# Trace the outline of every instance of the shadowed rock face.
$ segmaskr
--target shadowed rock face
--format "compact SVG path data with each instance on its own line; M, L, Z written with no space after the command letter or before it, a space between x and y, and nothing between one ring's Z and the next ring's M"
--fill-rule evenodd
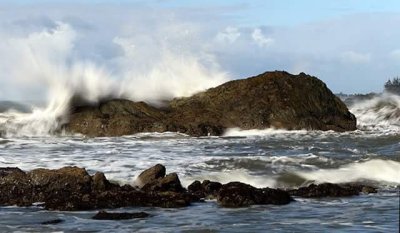
M157 108L150 106L143 102L134 102L126 100L112 100L103 102L96 106L76 107L70 117L70 122L65 126L68 131L93 136L115 136L131 134L142 132L160 132L171 131L184 133L194 136L221 135L226 128L238 127L244 129L263 129L271 127L293 130L298 129L347 131L356 129L356 119L348 110L345 104L329 90L321 80L303 73L296 75L278 71L274 72L268 72L247 79L230 81L219 86L186 98L173 99L163 108Z

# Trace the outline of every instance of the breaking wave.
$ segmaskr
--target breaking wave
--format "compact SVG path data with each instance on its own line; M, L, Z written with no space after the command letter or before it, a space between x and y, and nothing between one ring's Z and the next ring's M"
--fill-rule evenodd
M328 182L335 183L358 182L361 181L373 181L382 183L398 185L400 182L399 178L400 176L400 163L395 161L387 160L376 159L363 162L357 162L346 165L337 169L321 169L316 171L308 172L298 172L297 175L306 179L307 180L314 181L318 183Z
M10 55L9 59L0 63L0 69L5 69L10 80L15 80L15 85L23 90L27 87L37 88L48 95L48 102L47 107L33 107L30 113L12 109L2 112L0 116L0 136L42 136L52 134L60 130L60 126L67 121L72 102L96 103L109 98L124 98L136 101L144 101L157 104L166 99L188 96L200 91L220 84L229 80L226 73L219 70L218 65L211 59L203 59L199 54L181 53L169 49L169 45L165 40L154 46L160 46L155 57L145 57L137 53L134 48L140 46L137 41L132 38L124 38L116 36L111 42L120 49L121 54L101 64L77 57L75 44L79 35L70 25L57 21L54 28L31 33L25 36L10 36L4 39L6 46L0 45L0 53ZM177 41L171 42L178 45ZM164 38L152 38L162 40Z
M383 93L383 94L376 96L371 99L366 100L357 102L353 104L349 107L350 111L356 116L359 130L372 131L386 133L400 133L400 96L388 93Z

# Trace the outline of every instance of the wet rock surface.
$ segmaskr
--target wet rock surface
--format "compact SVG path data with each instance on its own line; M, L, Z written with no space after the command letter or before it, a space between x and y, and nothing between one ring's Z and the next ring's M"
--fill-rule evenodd
M347 131L356 129L356 119L348 110L345 104L328 89L325 83L315 77L304 74L294 75L281 71L268 72L247 79L231 81L216 87L186 98L173 99L163 107L154 107L142 102L135 102L119 99L104 101L97 105L87 106L74 106L69 123L65 125L66 131L93 136L113 136L126 135L143 132L162 132L169 131L185 133L194 136L221 135L228 128L238 127L244 129L263 129L271 127L293 130L298 129Z
M116 208L130 206L153 206L170 208L187 206L193 201L198 199L186 192L148 192L141 190L129 185L119 185L110 183L102 173L97 173L91 177L85 169L76 167L64 167L64 168L52 170L48 169L36 169L29 172L25 172L17 168L0 168L0 205L31 206L33 203L42 202L45 209L54 210L86 210L104 208ZM162 180L165 187L177 189L177 185L167 177L167 183L163 178Z
M142 206L172 208L185 207L204 198L215 199L223 207L245 207L253 205L263 205L267 204L278 205L288 204L293 200L292 196L311 198L328 197L347 197L357 195L361 193L373 193L378 191L374 187L355 183L341 184L324 183L319 185L314 184L294 190L287 191L269 188L258 188L239 182L232 182L225 184L207 180L202 182L194 181L187 189L183 188L177 174L173 173L167 174L164 166L159 164L142 172L138 177L142 183L142 187L136 187L129 185L120 185L109 182L103 173L98 172L90 176L84 168L72 167L65 167L58 169L37 169L25 172L18 168L0 168L0 205L30 206L36 203L48 210L61 210L68 211L102 209ZM111 215L101 212L100 216L107 216L103 218L123 219L125 215ZM47 224L57 224L48 222Z
M373 187L359 184L341 184L323 183L321 184L312 184L306 187L302 187L298 189L294 190L290 190L289 193L294 196L302 197L307 198L311 198L334 197L346 197L358 195L361 193L376 193L377 189Z
M196 180L191 184L188 187L188 191L194 195L200 198L212 199L216 199L217 196L219 191L222 187L222 184L218 182L208 181L210 180L204 180L201 184L201 182Z
M146 191L167 192L167 191L174 192L183 192L186 190L182 186L178 176L176 173L173 173L166 175L166 169L162 164L158 164L142 172L138 177L136 182L142 190Z
M280 205L289 204L293 200L288 192L282 190L276 189L265 188L261 189L256 188L250 185L239 182L230 182L230 183L223 185L218 193L217 200L220 205L224 207L245 207L253 205L262 205L269 204Z
M144 212L130 213L123 212L123 213L108 212L104 211L99 211L96 215L92 217L92 219L99 220L125 220L137 218L146 218L150 216L149 214Z

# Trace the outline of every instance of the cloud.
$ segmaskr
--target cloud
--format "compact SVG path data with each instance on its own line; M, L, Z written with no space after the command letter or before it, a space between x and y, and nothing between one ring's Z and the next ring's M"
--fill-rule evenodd
M371 54L367 53L360 53L352 51L346 51L341 54L341 58L343 62L348 63L358 64L369 63L371 60Z
M265 37L260 28L255 28L252 33L251 35L252 39L256 42L257 45L261 47L266 48L270 46L274 43L274 39Z
M158 95L162 98L184 95L215 85L232 78L242 78L258 74L268 70L286 70L297 73L303 71L322 78L334 91L355 92L365 92L379 89L386 79L399 74L398 65L398 43L396 38L400 38L400 31L396 29L400 23L400 14L382 14L350 15L339 18L289 26L259 25L244 25L233 19L229 8L213 10L212 6L197 8L170 8L139 6L132 4L121 5L113 4L89 4L91 11L74 4L64 3L63 7L52 5L13 6L9 4L0 16L0 36L3 42L0 46L0 99L20 99L43 98L51 85L63 79L91 80L98 76L98 82L110 87L115 84L126 86L125 90L117 90L133 99L142 99ZM92 81L81 86L92 86L104 90Z
M239 38L241 34L238 29L239 28L232 27L230 26L226 28L223 31L218 33L216 38L217 38L218 41L224 42L233 43Z

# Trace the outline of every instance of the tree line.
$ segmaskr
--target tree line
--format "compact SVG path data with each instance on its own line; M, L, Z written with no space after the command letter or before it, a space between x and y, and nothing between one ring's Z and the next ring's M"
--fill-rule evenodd
M396 78L390 79L386 82L384 86L385 90L385 91L396 94L400 94L400 78L398 77L394 77Z

